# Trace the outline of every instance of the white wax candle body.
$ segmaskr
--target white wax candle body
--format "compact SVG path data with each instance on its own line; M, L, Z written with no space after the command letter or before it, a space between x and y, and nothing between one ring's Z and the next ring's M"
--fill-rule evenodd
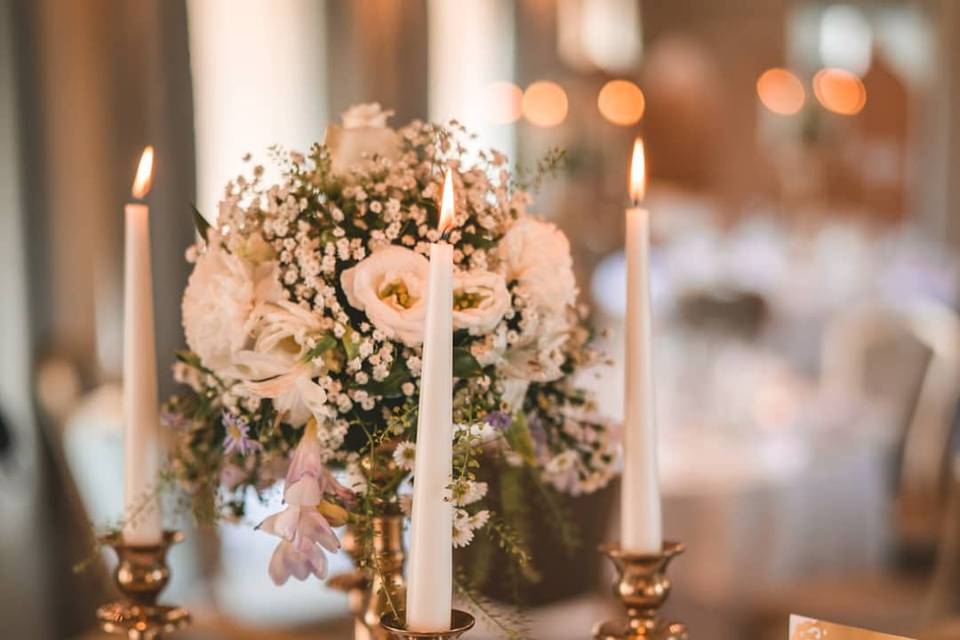
M131 545L152 545L162 541L162 520L159 503L155 496L160 455L159 420L151 267L150 260L149 208L142 204L128 204L125 208L126 231L125 239L124 340L123 400L124 404L124 541Z
M621 545L624 550L636 553L660 553L662 549L662 523L658 473L658 444L652 359L652 322L649 268L649 211L636 207L628 210L626 216L627 303L625 352L624 467L622 479L622 522Z
M407 629L421 632L448 631L451 622L452 594L452 506L448 499L448 488L452 471L452 411L453 379L452 363L453 247L444 242L431 245L430 272L424 342L414 477L414 486L407 587L406 616Z

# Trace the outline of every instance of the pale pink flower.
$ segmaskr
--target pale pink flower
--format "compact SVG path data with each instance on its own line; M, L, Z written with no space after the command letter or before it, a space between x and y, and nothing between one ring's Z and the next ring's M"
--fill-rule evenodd
M281 539L271 559L269 570L270 578L278 585L283 585L291 576L304 581L311 573L322 580L326 575L328 564L323 550L336 553L341 545L330 524L318 508L327 495L334 496L345 502L351 500L354 494L341 485L323 465L324 452L317 437L317 427L315 421L310 420L289 464L284 492L285 510L270 516L259 525L259 529Z

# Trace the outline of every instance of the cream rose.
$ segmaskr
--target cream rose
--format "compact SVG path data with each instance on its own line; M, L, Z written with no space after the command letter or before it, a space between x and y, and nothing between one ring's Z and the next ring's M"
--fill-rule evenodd
M564 233L552 224L524 214L509 229L499 245L503 274L508 281L515 280L529 292L531 300L539 307L558 313L576 302L577 290L568 240Z
M511 301L504 278L500 274L484 271L458 273L454 279L454 300L453 325L455 329L468 329L472 335L483 335L495 328L509 308Z
M429 261L420 254L400 246L392 245L379 250L342 274L341 285L351 306L366 313L371 323L389 338L399 340L408 346L417 346L422 342L426 309L427 286L429 275Z
M256 265L232 254L223 248L216 233L211 232L206 251L198 257L182 299L182 315L187 344L207 368L222 374L229 373L235 354L246 346L250 337L252 313L256 305L279 292L272 284L276 276L276 265L271 262Z
M286 420L295 426L303 425L312 416L324 421L332 416L332 411L326 404L327 394L313 379L320 372L306 357L309 350L309 338L322 333L322 325L318 317L310 311L291 302L282 300L260 305L253 311L255 341L252 348L235 354L233 369L235 376L244 380L249 391L259 397L272 399L276 410L286 415Z
M383 111L378 103L354 105L342 115L343 126L331 125L326 129L325 144L331 155L332 170L336 173L343 173L351 169L360 167L376 155L392 160L400 156L400 137L395 130L386 126L388 118L393 115L393 111Z

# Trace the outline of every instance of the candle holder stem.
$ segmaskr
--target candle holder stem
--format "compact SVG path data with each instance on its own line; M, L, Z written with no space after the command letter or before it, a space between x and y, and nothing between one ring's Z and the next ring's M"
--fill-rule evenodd
M379 625L388 633L388 637L393 640L455 640L475 626L475 618L467 612L454 609L451 613L451 628L447 630L434 632L421 632L408 630L403 619L391 613L384 614Z
M622 550L619 545L602 546L601 551L613 561L619 574L613 591L627 610L627 621L610 621L599 624L594 631L594 640L688 640L687 630L682 623L665 621L659 617L659 610L667 599L671 588L670 580L666 575L666 569L672 559L684 551L682 543L664 543L662 554L634 554Z
M121 534L112 534L103 538L102 542L112 547L118 555L118 563L114 575L115 582L122 595L121 599L106 604L98 608L97 617L103 630L108 633L126 636L130 640L158 640L165 635L186 627L190 621L190 615L186 608L156 604L159 595L169 581L170 571L165 559L170 546L183 540L183 535L177 531L165 531L161 542L155 545L136 546L126 544Z
M355 620L354 640L387 640L389 636L380 625L382 615L402 606L405 598L403 571L405 554L403 543L403 516L398 514L372 517L369 543L372 547L371 566L333 577L330 584L334 588L347 593L351 612ZM356 562L360 561L364 554L363 544L357 531L350 531L344 541L344 546Z

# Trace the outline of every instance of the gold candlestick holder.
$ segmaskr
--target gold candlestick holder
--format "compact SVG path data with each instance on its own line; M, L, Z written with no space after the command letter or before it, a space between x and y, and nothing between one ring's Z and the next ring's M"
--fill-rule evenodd
M165 531L161 542L155 545L137 546L125 544L121 534L116 533L103 537L102 542L112 547L118 556L118 563L114 573L114 580L123 597L98 608L97 616L102 628L106 633L124 635L130 640L156 640L187 626L190 621L190 613L182 607L161 605L157 604L158 597L169 581L170 571L166 561L167 552L172 545L181 542L185 537L178 531Z
M388 633L390 638L394 640L416 640L420 639L443 640L455 640L475 626L475 618L467 612L454 609L451 613L451 629L437 632L420 632L407 630L405 621L391 613L383 614L379 625Z
M398 514L371 517L368 543L372 554L370 559L371 567L331 577L330 586L347 593L349 606L355 621L354 640L388 640L389 635L379 624L384 613L393 611L402 606L405 598L405 590L403 572L405 553L403 543L403 516ZM357 531L349 531L343 542L344 547L357 563L365 553Z
M615 564L619 576L614 586L614 592L623 604L627 613L627 621L610 621L599 624L594 631L594 640L688 640L687 630L682 623L664 621L658 617L658 611L667 599L672 585L665 572L672 559L684 551L684 546L679 543L665 542L661 554L634 554L622 550L619 545L606 545L600 548Z

